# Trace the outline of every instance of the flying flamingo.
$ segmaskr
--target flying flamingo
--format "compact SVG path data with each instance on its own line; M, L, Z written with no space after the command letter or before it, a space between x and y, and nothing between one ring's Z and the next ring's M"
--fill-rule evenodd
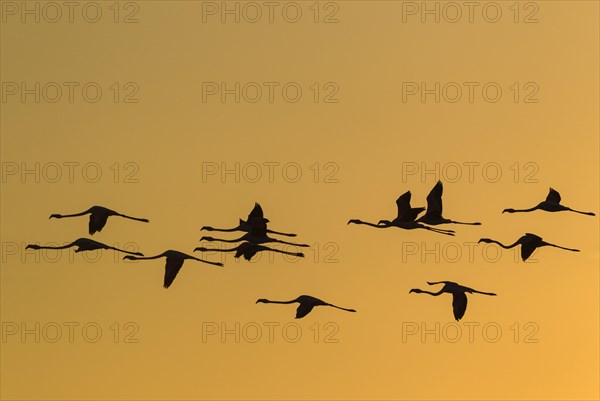
M428 227L415 221L416 218L425 208L413 208L410 206L411 192L407 191L399 197L396 201L398 212L397 216L393 221L385 220L380 220L378 224L371 223L362 221L358 219L350 219L347 224L362 224L377 228L384 228L395 227L408 230L415 229L424 229L442 234L454 236L454 230L444 230Z
M270 251L289 255L293 256L304 257L303 253L288 252L286 251L270 248L265 246L253 243L247 242L243 242L243 243L234 248L228 249L213 249L202 247L198 247L193 250L198 251L204 252L208 251L221 252L236 252L235 257L236 259L243 255L246 260L251 260L251 258L259 252L266 251Z
M308 247L311 245L303 244L293 243L276 239L268 236L267 233L267 228L266 222L261 223L256 223L252 225L250 231L246 234L239 238L230 240L220 239L215 238L207 236L203 236L200 241L206 240L205 241L215 242L214 241L230 243L235 243L245 241L255 244L260 244L272 242L295 246L302 247Z
M236 232L234 231L250 232L253 225L260 223L267 223L270 221L264 217L262 207L256 202L253 209L248 216L247 221L239 219L239 223L237 227L227 229L223 229L207 226L203 226L201 230L211 231L226 232ZM267 229L267 233L275 234L284 236L293 237L297 234L292 234L279 232Z
M443 293L451 293L453 296L453 301L452 303L454 316L457 322L464 316L467 306L467 297L466 293L477 293L492 296L496 296L496 293L481 292L458 284L454 282L446 281L442 281L438 282L427 282L429 285L444 284L441 290L436 293L431 292L419 289L411 289L408 293L423 293L435 296L441 295Z
M91 208L83 212L69 215L53 214L48 218L64 218L81 216L86 214L90 214L89 223L89 234L92 235L97 232L100 232L106 224L108 217L113 216L117 216L129 219L147 223L150 221L148 219L140 218L133 217L122 214L110 209L100 206L92 206Z
M442 216L442 210L443 208L442 203L443 185L441 181L438 181L427 196L427 209L425 214L416 221L426 224L435 225L453 223L453 224L476 225L481 225L481 222L461 222L448 219Z
M504 214L505 213L530 212L536 210L541 210L549 212L570 211L586 215L595 216L595 213L591 212L584 212L572 209L561 204L560 205L561 197L559 192L550 187L546 200L541 202L537 205L531 208L527 209L514 209L510 208L502 210Z
M184 263L185 260L189 259L217 266L223 266L223 264L219 262L212 262L200 259L175 250L167 250L161 254L150 257L143 257L125 256L124 259L133 260L144 260L157 259L163 257L167 258L166 259L164 281L164 289L169 288L179 272Z
M72 247L76 247L75 252L90 251L94 250L103 249L112 250L129 254L134 255L145 256L141 253L137 252L132 252L123 250L98 242L91 239L83 238L79 238L71 243L63 246L42 246L34 244L30 244L26 246L26 249L32 249L36 250L43 249L64 249Z
M495 240L487 238L481 238L478 243L484 242L485 243L494 243L500 246L505 249L510 249L519 245L521 245L521 256L523 261L527 260L537 248L545 246L550 246L574 252L578 252L581 250L568 248L548 243L542 240L542 238L534 234L526 233L525 235L519 238L516 242L511 245L505 245Z
M297 302L300 303L296 311L296 319L302 318L311 312L315 306L329 306L346 311L351 312L356 312L356 310L339 307L335 305L327 303L317 298L310 296L306 295L302 295L293 300L287 301L273 301L266 299L258 299L255 303L264 303L285 304L289 304Z

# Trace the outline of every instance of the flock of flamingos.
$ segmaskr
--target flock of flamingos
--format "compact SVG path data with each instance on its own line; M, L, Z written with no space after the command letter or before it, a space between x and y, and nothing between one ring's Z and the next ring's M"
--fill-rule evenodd
M295 238L296 234L279 232L267 228L268 219L264 217L263 210L257 202L245 221L240 218L237 227L222 229L205 226L200 230L219 232L241 232L246 233L238 238L229 240L203 236L200 241L235 243L242 243L230 249L211 249L197 246L194 251L236 252L235 258L243 257L248 261L259 252L268 251L303 257L303 253L290 252L266 247L266 243L279 243L301 247L308 247L309 245L289 242L270 237L269 234ZM348 224L360 224L378 228L387 228L394 227L407 230L422 229L445 235L453 236L456 232L430 227L445 224L461 224L480 225L480 222L460 222L445 218L442 214L442 200L443 186L439 180L426 198L428 208L418 207L414 208L410 206L411 194L408 190L397 199L397 216L392 220L380 220L377 224L354 219L349 220ZM42 246L35 244L27 245L26 249L63 249L75 247L75 252L89 251L101 249L107 249L129 254L123 259L136 260L147 260L166 257L164 281L164 288L169 288L186 260L192 260L223 267L222 263L208 261L174 250L168 250L155 256L145 257L142 253L125 251L87 238L80 238L65 246ZM464 316L467 306L467 293L475 293L493 296L497 294L475 290L450 281L426 282L430 285L444 284L442 288L436 293L414 288L409 293L423 293L435 296L450 292L454 298L452 302L454 317L458 321ZM84 212L69 215L53 214L49 218L64 218L81 216L89 214L89 235L102 231L111 215L148 223L148 219L132 217L101 206L93 206ZM575 252L580 250L560 246L546 242L535 234L527 233L510 245L505 245L498 241L487 238L480 238L479 243L494 243L506 249L521 245L521 257L523 261L527 260L538 247L549 246ZM255 303L267 303L284 304L299 303L296 313L296 318L303 318L316 306L329 306L350 312L356 312L356 310L337 306L308 295L302 295L290 301L274 301L266 299L258 299ZM546 199L534 207L527 209L505 209L502 213L531 212L537 210L549 212L567 211L594 216L594 213L575 210L561 204L560 194L551 187Z

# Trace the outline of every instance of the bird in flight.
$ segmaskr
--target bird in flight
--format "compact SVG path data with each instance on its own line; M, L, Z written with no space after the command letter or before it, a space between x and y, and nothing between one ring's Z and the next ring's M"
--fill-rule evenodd
M144 218L138 218L125 215L101 206L93 206L84 212L69 215L53 214L48 218L62 218L75 217L90 214L89 221L89 234L92 235L97 232L99 232L103 229L107 222L108 217L112 216L116 216L147 223L150 221Z
M201 230L211 231L226 232L236 232L234 231L250 232L254 224L255 225L264 223L265 224L270 221L264 217L262 207L257 203L255 203L254 209L250 212L246 221L239 219L239 223L238 226L228 229L216 228L209 226L203 226ZM291 237L297 236L294 234L279 232L267 229L267 233L274 234Z
M236 239L228 240L215 238L207 236L203 236L200 240L201 241L205 240L210 242L219 241L217 242L235 243L245 241L255 244L260 244L272 242L295 246L302 247L309 247L309 244L303 244L293 243L285 241L270 237L267 234L268 231L266 222L253 222L251 226L250 231L241 237Z
M281 250L270 248L259 244L248 242L243 242L243 243L234 248L226 249L212 249L204 247L198 247L193 250L198 251L205 252L209 251L220 252L236 252L235 257L236 259L242 256L248 261L259 252L266 251L270 251L278 253L286 254L291 256L304 257L304 254L299 252L289 252Z
M168 250L158 255L150 257L145 257L125 256L124 259L133 260L146 260L157 259L163 257L167 258L166 259L164 281L164 287L165 289L170 287L183 265L185 260L189 259L217 266L223 266L223 264L219 262L212 262L200 259L175 250Z
M426 198L427 202L427 209L425 214L416 221L419 222L430 225L448 224L450 223L454 224L475 225L481 225L481 222L461 222L448 219L442 216L443 203L442 205L443 184L439 180L434 186Z
M546 200L541 202L537 205L531 208L527 209L511 209L513 208L504 209L502 213L532 212L530 211L541 210L549 212L570 211L586 215L595 216L595 213L591 212L586 212L575 210L560 204L561 198L559 192L550 187Z
M446 281L442 281L438 282L427 282L429 285L444 284L441 290L435 293L415 288L410 290L409 293L423 293L436 296L446 293L451 293L453 297L453 301L452 303L454 316L457 322L464 316L467 306L467 297L466 293L477 293L492 296L496 296L496 293L481 292L458 284L454 282Z
M347 224L359 224L366 225L377 228L384 228L395 227L408 230L415 229L424 229L442 234L454 236L454 230L444 230L433 228L417 222L415 220L419 214L425 209L421 207L417 208L412 208L410 204L411 196L411 192L407 191L396 200L397 210L397 216L393 221L385 220L381 220L376 224L362 221L358 219L350 219Z
M317 298L310 296L306 295L302 295L293 300L287 301L273 301L266 299L258 299L255 303L264 303L285 304L300 303L296 311L296 319L302 318L311 312L315 306L328 306L350 312L356 312L356 310L352 309L343 308L323 301Z
M76 247L75 252L89 251L101 249L112 250L120 252L127 253L133 255L144 256L142 253L123 250L98 242L91 239L85 238L79 238L71 243L63 246L42 246L34 244L30 244L26 246L26 249L32 249L36 250L43 249L64 249L74 247Z
M527 233L519 238L516 242L511 245L505 245L495 240L488 238L481 238L477 243L494 243L500 246L505 249L510 249L519 245L521 245L521 257L523 261L526 261L533 253L537 248L545 246L549 246L558 248L574 252L581 252L577 249L568 248L545 242L542 238L534 234Z

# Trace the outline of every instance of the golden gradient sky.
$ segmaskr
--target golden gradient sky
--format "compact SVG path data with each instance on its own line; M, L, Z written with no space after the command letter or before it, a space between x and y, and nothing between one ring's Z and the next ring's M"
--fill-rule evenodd
M460 20L452 24L453 5L439 1L440 21L422 12L423 3L397 1L277 2L271 23L265 5L259 22L243 21L254 16L248 2L239 2L241 21L221 20L222 2L181 1L77 2L71 23L65 7L55 23L55 3L1 1L1 61L1 310L0 397L4 399L93 400L312 399L599 399L599 218L567 213L500 214L505 207L528 208L544 199L550 186L559 190L566 206L599 213L599 7L596 1L477 2L471 23L465 5ZM174 249L190 253L198 245L203 224L226 228L246 216L256 201L261 203L273 229L299 234L293 241L311 244L303 261L265 255L251 263L211 253L204 258L225 261L222 268L187 262L169 290L162 289L164 260L130 263L105 251L97 259L70 251L35 253L24 249L27 243L65 242L87 236L87 217L49 221L50 213L76 213L97 204L152 221L146 224L114 218L93 239L113 245L134 242L147 256ZM426 232L347 225L348 218L376 221L395 217L395 198L411 189L413 206L425 206L425 197L439 177L444 183L444 214L451 219L482 222L483 226L442 226L458 231L454 238ZM526 232L534 232L550 242L582 250L578 254L545 247L527 263L515 262L512 250L492 264L495 247L470 246L483 236L510 243ZM450 294L435 298L407 292L429 281L448 280L499 294L495 297L471 295L464 320L453 325ZM296 322L293 305L255 305L256 298L288 300L305 293L359 311L355 314L322 307ZM256 343L219 334L203 338L207 327L237 327L262 327L262 336ZM407 327L436 326L463 330L458 342L406 334ZM248 92L239 101L202 92L208 82L246 85ZM439 101L402 92L411 83L434 88L436 81L449 90ZM290 82L303 90L297 103L286 101L280 88ZM96 343L85 339L81 330L86 324L101 328L102 336ZM486 101L480 88L486 85L503 89L498 102ZM103 90L96 103L85 99L81 89L88 83ZM482 338L483 325L502 328L497 343ZM298 342L284 340L282 326L301 328ZM39 102L21 91L21 84L33 89L40 82ZM34 329L38 322L40 338L21 334L22 324ZM252 81L264 90L256 103L247 101L253 94ZM62 337L52 344L53 323L62 327ZM221 175L222 166L233 170L238 162L240 175ZM448 101L457 85L464 91L456 103ZM497 22L489 22L495 3L502 13ZM303 12L298 23L285 21L293 17L295 5ZM275 82L273 103L269 101L266 82ZM420 173L439 165L441 177ZM473 343L468 340L469 323L477 324ZM277 324L272 344L265 324ZM70 343L67 322L78 324ZM465 82L476 85L472 103ZM41 14L22 14L24 3ZM336 87L335 104L323 100ZM216 175L204 175L207 166L220 168ZM125 341L134 327L136 343ZM535 326L535 343L525 339ZM325 341L334 328L336 343ZM54 103L56 85L64 90ZM407 169L417 166L418 173L406 176ZM72 103L66 85L74 86ZM215 6L217 15L202 14Z

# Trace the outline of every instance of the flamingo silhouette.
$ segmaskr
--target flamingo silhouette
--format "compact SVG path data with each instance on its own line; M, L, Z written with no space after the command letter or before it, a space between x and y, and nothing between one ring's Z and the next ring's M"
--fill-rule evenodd
M26 249L32 249L36 250L43 249L65 249L73 247L76 247L75 252L89 251L101 249L112 250L129 254L134 255L144 256L142 253L123 250L98 242L91 239L85 238L79 238L69 244L62 246L42 246L34 244L30 244L26 246Z
M255 255L259 252L266 251L270 251L289 255L293 256L304 257L303 253L288 252L286 251L270 248L265 246L254 243L247 242L243 242L243 243L234 248L228 249L211 249L204 247L198 247L193 250L196 251L200 251L204 252L208 251L221 252L236 252L235 258L238 258L243 255L245 259L249 261Z
M454 236L454 230L444 230L428 227L415 221L416 217L425 209L421 207L417 208L413 208L410 206L411 192L407 191L399 197L396 201L398 212L397 216L393 221L385 220L381 220L376 224L362 221L358 219L350 219L347 224L359 224L366 225L377 228L384 228L395 227L408 230L415 229L424 229L442 234Z
M209 226L203 226L201 230L211 231L226 232L236 232L234 231L251 232L252 226L261 223L267 223L270 221L264 217L262 207L257 203L255 203L254 209L250 212L246 221L239 219L239 224L235 227L227 229L216 228ZM285 236L291 237L295 237L297 234L292 234L274 231L267 228L267 233L275 234Z
M306 295L302 295L293 300L287 301L273 301L266 299L258 299L255 303L264 303L285 304L289 304L297 302L300 303L296 311L296 319L302 318L311 312L315 306L329 306L346 311L351 312L356 312L356 310L352 309L343 308L323 301L317 298L310 296Z
M481 225L481 222L461 222L448 219L443 217L442 214L443 205L442 203L443 185L441 181L438 181L434 186L426 198L427 202L427 209L425 214L416 221L426 224L433 225L447 224L452 223L452 224L475 225Z
M200 259L175 250L168 250L156 256L148 257L143 257L125 256L124 259L135 260L146 260L157 259L162 257L166 257L164 281L164 287L165 289L170 287L183 265L185 260L189 259L213 265L218 266L223 266L223 264L219 262L212 262Z
M530 212L536 210L541 210L549 212L570 211L586 215L595 216L595 213L591 212L584 212L572 209L561 204L560 205L561 197L559 192L550 187L546 200L541 202L537 205L531 208L527 209L514 209L510 208L502 210L504 214L505 213Z
M453 301L452 303L454 316L457 322L464 316L467 306L467 297L466 293L477 293L491 296L495 296L498 294L478 291L458 284L454 282L446 281L442 281L438 282L427 282L429 285L444 284L441 290L436 293L431 292L415 288L410 290L409 293L425 293L434 296L438 296L444 293L451 293L453 296Z
M301 244L284 241L267 236L267 226L266 222L257 222L252 224L249 232L241 237L231 240L219 239L207 236L203 236L200 240L201 241L205 240L210 242L219 241L217 242L235 243L245 241L256 244L260 244L272 242L295 246L302 247L309 247L309 244Z
M558 248L574 252L581 252L577 249L568 248L545 242L542 238L534 234L526 233L511 245L505 245L495 240L487 238L481 238L477 243L494 243L500 246L505 249L510 249L519 245L521 245L521 257L523 261L527 260L537 248L545 246L549 246Z
M94 206L83 212L69 215L53 214L48 218L65 218L81 216L86 214L90 214L89 223L89 234L92 235L97 232L99 232L103 229L107 222L108 217L113 216L117 216L129 219L149 223L148 219L132 217L122 214L110 209L100 206Z

